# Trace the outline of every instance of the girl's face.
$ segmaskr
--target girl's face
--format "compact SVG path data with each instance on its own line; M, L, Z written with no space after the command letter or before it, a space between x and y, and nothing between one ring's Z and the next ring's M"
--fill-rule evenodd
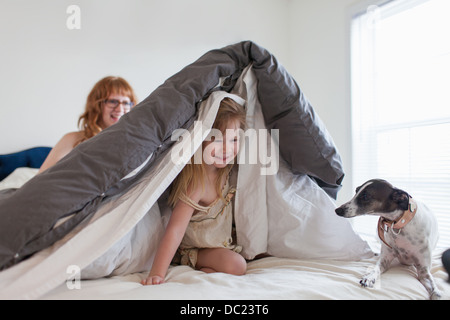
M213 137L210 141L206 141L203 146L203 160L207 165L211 165L218 169L223 168L233 161L237 154L239 150L239 134L240 124L239 120L230 120L227 125L226 129L224 133L216 129L213 129Z
M124 95L116 94L111 94L108 98L102 105L102 118L101 125L103 129L105 129L110 126L118 122L121 117L126 113L130 111L131 107L130 103L131 101L129 97Z

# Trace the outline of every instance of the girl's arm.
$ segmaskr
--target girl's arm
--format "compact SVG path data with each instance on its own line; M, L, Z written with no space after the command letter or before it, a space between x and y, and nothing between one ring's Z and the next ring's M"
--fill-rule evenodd
M187 227L194 211L194 208L179 200L175 206L163 237L158 248L153 264L152 268L146 279L141 282L145 285L160 284L164 282L164 278L171 262L184 236ZM195 201L197 200L190 198Z

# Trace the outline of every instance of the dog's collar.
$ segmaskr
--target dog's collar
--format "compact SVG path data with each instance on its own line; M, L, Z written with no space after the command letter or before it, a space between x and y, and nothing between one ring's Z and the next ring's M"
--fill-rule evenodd
M400 233L402 228L406 226L414 217L417 211L417 204L414 199L410 197L409 201L408 210L404 211L404 212L400 218L394 221L390 221L383 217L380 217L378 224L378 234L380 239L390 248L392 248L386 241L384 237L385 232L388 232L390 228L393 233L398 235Z

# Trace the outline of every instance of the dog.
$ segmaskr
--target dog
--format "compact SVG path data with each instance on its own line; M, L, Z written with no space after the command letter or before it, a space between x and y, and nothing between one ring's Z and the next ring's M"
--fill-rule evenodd
M436 245L438 237L437 222L432 212L422 203L415 200L406 192L396 188L386 180L374 179L366 182L357 188L355 196L348 202L335 209L336 214L345 218L349 218L361 215L373 215L380 216L378 224L378 234L382 242L381 253L374 269L363 277L360 283L363 287L372 287L380 275L389 269L392 261L396 258L403 264L416 266L418 278L430 295L430 299L437 300L441 298L441 294L436 285L430 271L432 256L432 252Z

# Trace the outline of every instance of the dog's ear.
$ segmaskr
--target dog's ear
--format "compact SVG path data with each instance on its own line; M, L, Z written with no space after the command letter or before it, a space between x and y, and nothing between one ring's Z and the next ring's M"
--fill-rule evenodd
M408 210L409 206L409 194L406 192L402 190L398 189L394 189L391 195L391 200L397 204L398 204L399 208L403 210Z

